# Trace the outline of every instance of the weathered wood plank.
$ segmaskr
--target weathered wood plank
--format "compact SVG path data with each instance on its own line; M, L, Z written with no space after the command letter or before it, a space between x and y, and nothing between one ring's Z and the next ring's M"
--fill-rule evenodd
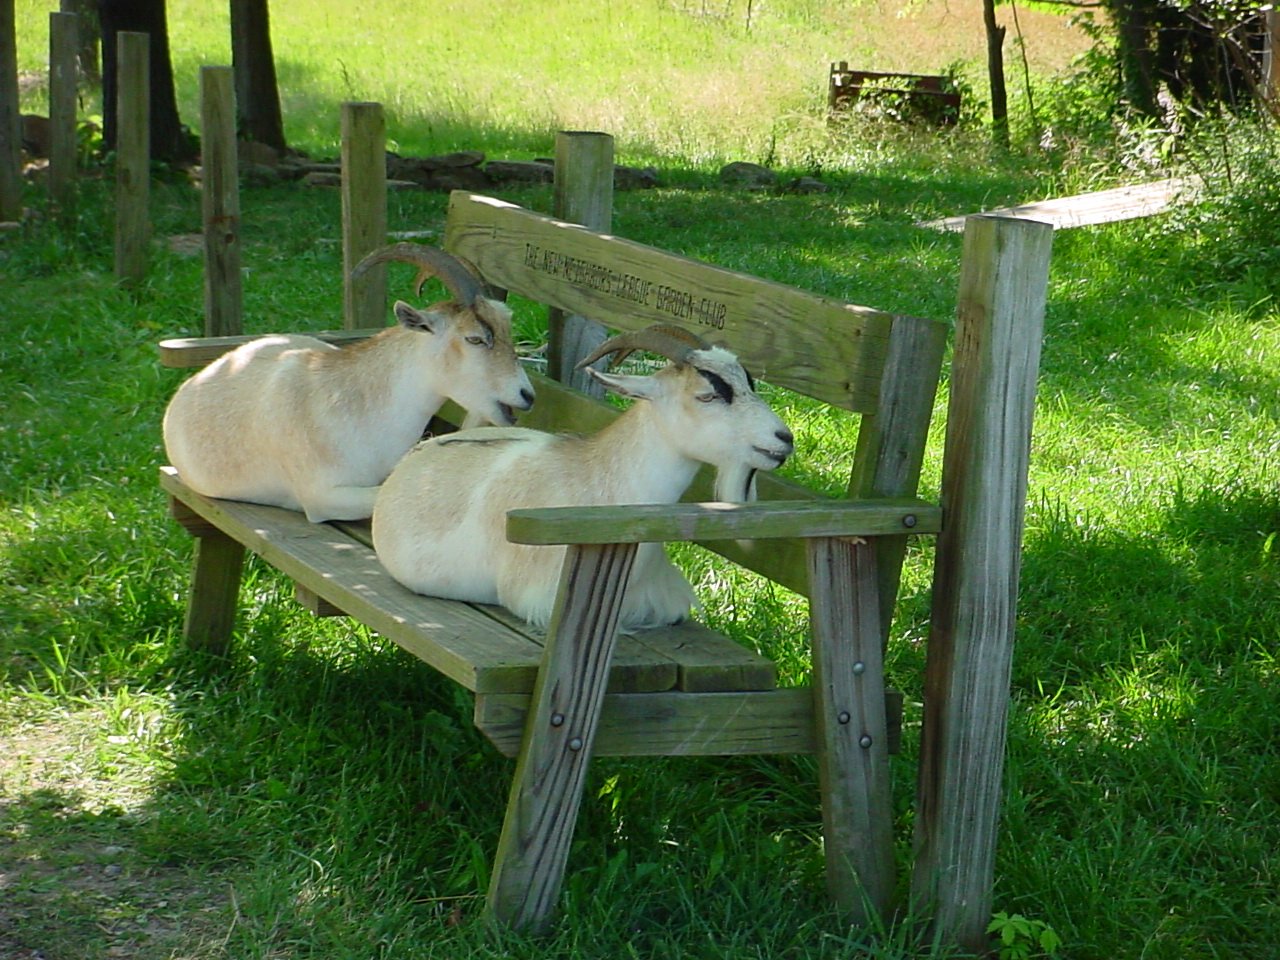
M816 739L822 808L827 891L838 908L860 925L876 919L888 922L895 881L892 804L885 706L879 588L875 548L871 543L827 538L811 540L809 553Z
M0 0L0 221L18 221L22 218L21 131L20 98L17 60L15 0Z
M608 233L612 222L614 160L613 137L602 133L561 131L557 134L554 174L553 215L563 221L580 224L597 233ZM585 370L577 370L576 364L595 350L608 337L608 331L601 325L587 318L551 307L548 318L547 357L548 373L552 378L591 396L603 396L603 387Z
M597 233L490 198L455 191L450 202L445 248L474 262L489 281L505 289L620 330L636 330L655 322L675 323L728 346L760 378L855 411L874 410L892 316L881 311L842 303L777 283L685 258L648 246Z
M535 545L578 543L683 541L687 540L762 539L795 537L870 536L908 532L935 533L941 529L942 509L921 500L907 498L884 501L778 501L743 503L691 503L532 508L509 511L506 536L511 542Z
M329 525L309 523L302 514L259 505L204 498L187 488L170 468L161 469L161 486L170 494L306 588L393 641L470 690L518 692L531 690L542 651L537 644L492 619L475 606L415 595L394 581L380 565L372 551Z
M194 536L223 536L224 530L294 579L298 602L319 616L349 615L371 627L469 689L527 692L533 688L546 637L501 608L442 600L412 593L395 582L375 558L366 524L312 524L300 513L245 503L204 498L184 485L170 466L161 469L161 485L172 494L174 515ZM609 682L611 692L644 692L673 689L681 677L678 641L641 642L644 632L620 637ZM693 649L693 667L709 674L718 661L723 683L758 683L759 664L752 673L743 663L754 655L740 647L737 657L718 643L731 643L713 634L699 648L697 628L675 630Z
M118 281L127 286L138 286L146 276L151 235L149 211L150 185L150 37L146 33L122 31L117 34L118 85L116 171L116 208L114 258L114 271Z
M713 663L720 663L725 689L748 689L744 685L750 677L742 675L741 664L748 651L733 645L742 655L730 656L721 645L731 642L705 629L685 631L678 627L619 634L616 644L608 689L613 693L663 691L676 688L685 669L682 659L694 655L687 652L687 647L694 647L699 657L695 662L709 671ZM486 605L478 608L497 622L526 637L540 648L545 645L546 633L537 630L503 607ZM372 547L371 523L367 521L335 521L330 523L365 546ZM669 629L688 642L683 646L673 642L644 642L650 633L662 634ZM672 656L669 650L677 646L680 657Z
M777 677L776 666L767 658L693 620L687 620L679 624L624 634L619 639L619 650L626 643L639 645L673 662L677 667L676 689L689 692L764 690L776 688Z
M1171 178L1150 183L1122 187L1065 197L1049 199L985 211L983 215L1040 221L1060 230L1154 216L1165 212L1180 203L1194 200L1200 186L1197 178ZM973 213L917 223L922 227L951 232L964 231L966 221Z
M245 550L242 544L220 533L212 533L194 538L191 586L183 627L183 636L189 648L217 656L225 656L228 652L234 623Z
M559 893L604 698L621 605L637 548L636 544L573 546L568 549L549 631L546 654L532 697L532 711L519 755L488 894L487 911L493 919L517 929L539 930L547 924Z
M807 687L756 691L730 692L606 694L594 748L595 756L702 756L812 754L816 749L813 692ZM516 756L528 716L529 696L518 694L486 694L475 696L475 724L506 756ZM902 694L892 690L886 692L886 720L890 753L898 751L902 722Z
M236 138L236 103L232 67L205 66L200 69L202 174L201 195L203 220L205 333L211 337L238 335L242 330L242 288L238 149Z
M847 495L852 499L908 497L917 495L949 328L939 322L897 316L893 325L877 411L862 418ZM880 579L881 625L886 645L895 607L907 545L907 536L883 537L876 540L878 574Z
M947 522L938 542L926 674L918 790L912 895L918 909L932 911L939 934L969 950L984 950L992 905L992 886L1003 767L1022 535L1034 401L1043 329L1052 228L1039 222L993 217L973 217L965 235L941 491Z
M386 150L385 121L381 103L345 102L341 109L342 215L343 249L343 316L345 329L359 329L384 325L387 313L385 265L376 266L359 278L352 279L351 272L361 258L386 243Z
M76 134L78 29L78 18L74 13L51 12L49 16L50 42L49 83L50 149L48 173L49 196L57 218L64 225L74 223L77 191L76 168L77 139Z

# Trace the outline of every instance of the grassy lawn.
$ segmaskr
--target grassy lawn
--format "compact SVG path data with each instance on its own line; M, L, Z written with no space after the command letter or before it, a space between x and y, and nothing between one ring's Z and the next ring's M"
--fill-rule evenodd
M161 411L182 375L157 366L154 342L202 327L202 264L167 239L200 231L199 195L181 175L154 183L152 272L136 297L113 286L111 179L85 178L78 223L65 233L39 217L0 241L0 913L0 960L108 958L893 958L954 956L907 917L887 930L849 930L828 910L822 892L817 776L809 759L599 761L592 772L556 930L539 941L490 932L477 920L512 769L470 725L467 697L377 635L302 614L281 576L249 562L233 661L220 671L185 652L179 640L191 548L156 489ZM1054 928L1070 960L1271 959L1280 940L1280 475L1280 264L1273 133L1229 130L1177 154L1211 180L1210 200L1197 212L1061 233L1056 237L1033 446L995 908ZM914 221L1171 172L1150 165L1152 133L1128 128L1099 146L1064 103L1090 95L1064 64L1086 44L1051 15L1019 11L1048 136L1033 138L1021 98L1015 150L997 155L974 122L946 134L867 123L829 132L822 120L827 61L876 56L876 67L935 72L958 60L981 100L978 28L931 27L923 4L904 22L885 4L757 3L749 31L745 4L552 2L537 8L477 1L434 5L429 19L409 5L316 2L273 8L289 139L318 157L335 154L339 100L384 101L396 150L408 154L475 146L498 158L547 155L555 128L601 128L617 135L620 161L658 166L663 187L617 195L614 230L624 236L878 308L942 318L954 316L960 237L917 229ZM337 326L341 300L338 194L282 184L242 192L246 319L252 332ZM682 556L715 626L777 657L790 680L807 671L804 602L693 553ZM894 760L898 859L908 862L931 556L923 544L912 551L889 655L890 680L908 695L904 752ZM197 65L228 61L223 6L170 2L181 112L194 122ZM843 427L785 404L800 450L788 469L818 484L842 485L851 453ZM817 195L746 194L720 185L714 172L725 159L767 160L785 171L819 175L832 189ZM391 230L439 228L446 198L425 192L390 195ZM20 61L30 71L42 60L42 12L19 4ZM547 211L548 187L505 189L505 199ZM1234 157L1232 188L1222 189L1210 157ZM540 337L540 317L524 314L525 336ZM930 457L925 486L936 490L939 457Z

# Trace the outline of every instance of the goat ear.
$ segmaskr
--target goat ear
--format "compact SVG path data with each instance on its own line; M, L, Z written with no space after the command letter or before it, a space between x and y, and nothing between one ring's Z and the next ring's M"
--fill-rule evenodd
M393 308L396 319L405 328L419 332L434 333L438 331L442 321L441 315L424 310L418 310L402 300L397 300Z
M599 371L587 366L588 373L604 386L608 390L621 396L644 399L651 399L657 394L657 383L652 376L644 376L613 374Z

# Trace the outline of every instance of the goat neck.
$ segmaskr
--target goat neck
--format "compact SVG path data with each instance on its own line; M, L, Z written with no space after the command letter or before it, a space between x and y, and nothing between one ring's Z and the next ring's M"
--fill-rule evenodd
M666 435L650 402L636 400L629 409L612 423L585 441L584 462L589 465L591 476L607 479L612 488L605 492L609 502L626 503L670 503L678 501L690 484L700 466L699 461L681 453Z
M424 361L431 344L431 337L397 326L384 329L372 337L345 347L338 351L319 353L312 358L312 363L328 367L341 385L341 393L330 398L331 403L340 404L355 417L375 416L381 419L389 409L422 411L424 425L427 413L438 409L446 397L436 388L430 365Z

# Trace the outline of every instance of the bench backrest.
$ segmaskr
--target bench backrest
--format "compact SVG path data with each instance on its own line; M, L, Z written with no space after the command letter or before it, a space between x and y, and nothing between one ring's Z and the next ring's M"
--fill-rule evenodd
M914 496L917 488L947 333L946 324L849 304L560 221L493 198L458 191L451 196L444 242L445 249L474 263L490 285L619 331L632 331L660 321L678 324L734 351L757 378L861 415L861 424L851 458L848 495L856 498ZM521 421L542 429L598 430L617 410L542 378L533 412ZM808 592L803 552L799 542L771 541L766 551L738 543L707 544L715 550L797 591ZM766 474L757 479L761 499L793 499L819 496L808 487ZM709 471L705 471L686 496L692 500L711 500Z

